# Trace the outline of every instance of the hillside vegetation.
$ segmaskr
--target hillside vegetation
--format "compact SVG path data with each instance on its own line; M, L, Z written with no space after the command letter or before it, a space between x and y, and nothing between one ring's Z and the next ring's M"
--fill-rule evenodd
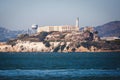
M96 30L99 31L99 36L102 37L112 37L113 36L120 37L120 21L114 21L107 23L103 25L95 27Z

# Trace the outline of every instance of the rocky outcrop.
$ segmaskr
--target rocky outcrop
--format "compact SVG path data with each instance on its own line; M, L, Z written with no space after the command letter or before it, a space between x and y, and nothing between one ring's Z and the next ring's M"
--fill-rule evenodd
M55 52L60 52L64 51L65 47L65 46L69 44L69 41L68 43L60 42L52 42L48 43L51 45L49 47L44 44L44 42L37 42L23 41L17 40L16 44L14 46L6 44L7 43L2 44L4 43L1 43L0 48L0 52L54 52L55 51ZM61 47L56 51L55 50L55 48L57 48L59 46Z
M0 52L49 52L50 50L51 49L47 47L42 43L44 42L34 42L24 41L20 41L16 43L17 44L13 46L5 44L0 46Z
M75 50L77 51L75 52L89 52L91 51L86 48L82 46L81 46Z
M49 42L49 47L44 44L46 43L42 42L37 42L23 41L17 40L16 44L15 45L11 45L4 43L0 43L0 52L110 52L115 51L120 52L119 47L118 49L114 49L112 50L108 48L103 48L106 46L104 45L103 45L104 47L100 48L100 46L102 43L98 46L96 44L96 47L93 43L89 43L89 45L85 43L84 44L77 42L72 42L74 43L68 42Z
M11 45L0 45L0 52L13 52L13 49Z

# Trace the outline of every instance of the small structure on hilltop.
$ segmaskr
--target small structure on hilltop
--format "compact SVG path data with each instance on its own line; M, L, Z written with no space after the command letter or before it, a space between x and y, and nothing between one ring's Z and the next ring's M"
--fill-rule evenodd
M87 31L94 33L92 32L94 32L94 28L90 26L86 26L86 28L85 26L83 30L84 32Z
M30 27L32 27L33 33L36 33L38 26L37 24L34 24Z

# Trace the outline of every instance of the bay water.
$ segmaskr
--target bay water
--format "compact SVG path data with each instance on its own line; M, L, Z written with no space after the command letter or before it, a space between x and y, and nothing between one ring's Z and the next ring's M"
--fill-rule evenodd
M33 53L26 53L20 52L18 53L0 53L0 80L120 80L120 53L118 52L104 52L94 53L90 52L86 53L74 53L76 52L70 53Z

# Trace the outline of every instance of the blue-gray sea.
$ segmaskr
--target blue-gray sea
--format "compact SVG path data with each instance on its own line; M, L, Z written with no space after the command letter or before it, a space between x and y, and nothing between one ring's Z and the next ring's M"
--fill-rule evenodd
M114 52L94 53L76 53L72 52L74 53L0 53L0 80L120 80L120 53L118 52Z

